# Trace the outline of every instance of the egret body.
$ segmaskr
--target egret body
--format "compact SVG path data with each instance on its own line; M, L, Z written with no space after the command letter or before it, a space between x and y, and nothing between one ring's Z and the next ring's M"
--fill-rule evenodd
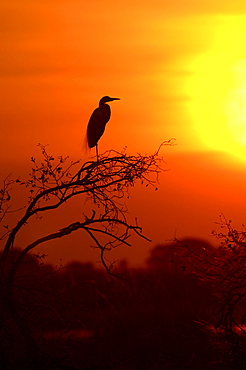
M99 107L94 110L89 120L87 128L87 138L88 148L92 148L96 146L97 160L98 158L98 142L105 130L106 125L110 118L111 114L110 106L105 103L115 100L121 100L118 98L112 98L108 96L104 96L99 102Z

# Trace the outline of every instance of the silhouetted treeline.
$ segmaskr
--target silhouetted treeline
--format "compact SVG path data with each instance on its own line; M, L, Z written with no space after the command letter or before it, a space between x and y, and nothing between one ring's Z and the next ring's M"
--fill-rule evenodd
M131 268L123 261L117 265L118 278L112 277L101 268L97 268L89 263L72 262L64 268L59 269L45 264L40 256L29 255L21 266L15 278L15 293L20 313L25 319L41 351L57 359L59 366L68 366L79 369L95 368L100 369L186 369L220 369L217 355L211 345L211 334L208 327L213 325L213 309L214 297L212 285L199 279L197 275L186 270L184 255L171 244L157 246L151 252L145 268ZM204 241L186 239L185 243L196 253L203 254L204 250L213 248ZM19 357L18 344L15 349Z

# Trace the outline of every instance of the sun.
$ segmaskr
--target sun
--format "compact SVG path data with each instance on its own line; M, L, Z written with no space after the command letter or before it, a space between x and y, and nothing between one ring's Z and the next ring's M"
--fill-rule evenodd
M190 99L188 105L188 110L196 132L203 143L208 149L227 152L242 160L246 160L246 53L243 46L246 35L246 16L234 16L232 17L222 17L215 33L214 42L209 51L199 56L189 64L189 68L191 75L187 83L186 89Z

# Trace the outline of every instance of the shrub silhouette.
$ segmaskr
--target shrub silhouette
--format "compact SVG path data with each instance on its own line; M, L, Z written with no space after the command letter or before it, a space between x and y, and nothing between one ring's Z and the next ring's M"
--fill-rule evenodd
M241 231L233 228L231 221L229 221L221 214L219 224L220 228L220 232L214 231L213 234L220 240L220 244L218 248L206 249L205 253L201 254L193 251L185 241L177 241L178 247L185 251L184 256L184 263L188 271L191 272L202 281L208 283L212 288L213 294L213 298L210 304L212 308L210 322L214 332L213 342L219 356L219 360L225 368L232 369L241 369L246 367L245 348L245 328L246 312L245 308L246 300L246 233L244 225Z

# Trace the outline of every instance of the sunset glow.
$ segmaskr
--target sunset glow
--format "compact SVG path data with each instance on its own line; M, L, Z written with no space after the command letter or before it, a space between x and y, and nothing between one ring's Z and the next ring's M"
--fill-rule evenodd
M226 17L221 19L221 24L219 28L215 30L214 38L214 42L209 51L195 58L189 66L192 75L187 85L187 90L191 100L188 105L193 121L194 127L203 143L209 149L230 153L242 160L246 160L246 54L242 47L246 34L246 17Z
M96 151L84 152L83 146L87 124L92 111L96 108L101 97L106 95L120 97L121 101L110 103L112 114L99 144L99 153L111 149L121 152L124 147L130 156L136 153L147 154L155 152L162 142L173 138L177 139L173 147L162 147L161 154L165 161L165 171L160 177L160 185L157 193L145 188L132 189L132 196L129 201L129 214L137 219L154 246L176 236L193 236L209 238L221 212L239 224L245 223L245 205L241 200L245 199L246 177L246 52L244 47L246 36L246 3L238 0L218 2L211 0L198 1L134 0L71 1L33 2L29 0L4 0L0 14L1 42L0 76L1 80L0 102L1 128L0 144L1 150L1 178L9 173L26 178L30 170L30 157L40 157L38 143L46 145L50 154L56 156L69 156L69 160L81 159L85 161L94 157ZM80 238L72 236L73 253L62 240L54 245L43 246L52 262L61 256L68 261L73 256L95 261L95 250L80 251ZM120 259L122 254L134 264L143 264L151 244L125 250L115 249L111 258ZM62 227L66 219L82 213L74 206L47 224L51 233ZM36 228L23 230L24 239L32 240L36 234Z

